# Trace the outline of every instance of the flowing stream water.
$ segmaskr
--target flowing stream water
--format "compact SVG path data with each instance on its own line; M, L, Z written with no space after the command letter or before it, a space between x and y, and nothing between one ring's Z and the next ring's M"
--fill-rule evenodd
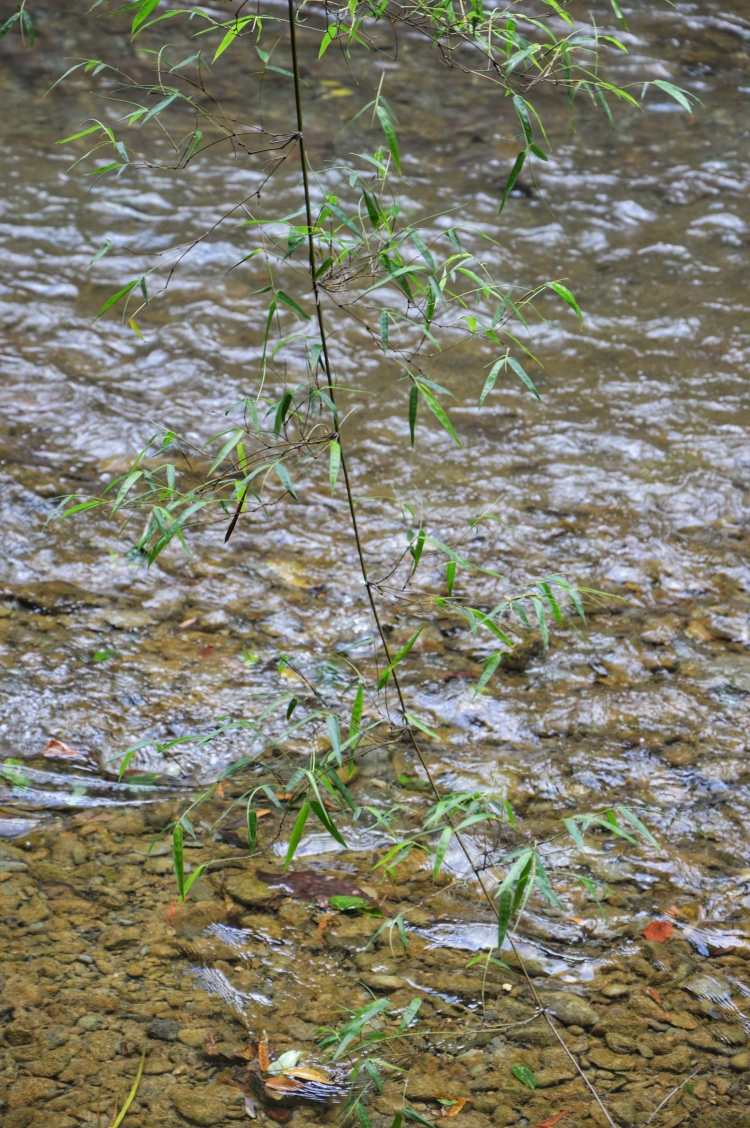
M0 1110L9 1128L107 1126L131 1085L144 1046L146 1070L124 1125L220 1124L248 1116L236 1045L267 1028L274 1053L297 1048L319 1063L315 1031L379 994L397 1011L421 997L406 1097L420 1117L439 1116L438 1096L471 1099L457 1117L468 1127L539 1124L565 1110L562 1128L607 1123L542 1020L507 1030L535 1013L512 951L503 968L468 963L494 944L491 917L455 856L448 886L410 862L390 886L371 873L385 842L375 827L358 829L343 852L326 835L307 835L293 870L348 881L409 923L409 949L384 933L366 949L380 919L330 915L320 890L256 879L231 835L211 840L212 802L186 855L220 863L177 914L170 849L152 835L243 749L243 729L165 755L146 745L119 783L115 763L125 747L210 731L219 718L252 719L260 694L294 683L277 659L288 652L324 696L348 680L338 647L373 630L342 502L316 486L238 529L228 546L214 527L146 568L133 564L114 524L92 516L64 526L51 519L59 494L100 490L163 425L201 441L223 429L225 408L247 393L265 327L256 274L231 269L252 246L246 233L227 221L187 258L142 324L143 339L98 309L134 273L132 249L152 253L199 235L258 182L258 171L225 154L179 173L150 172L103 192L55 143L89 118L117 112L75 78L43 99L44 90L78 57L137 52L108 22L48 2L37 11L38 41L31 52L10 35L2 41L0 498L4 533L0 575L0 898L2 1051ZM532 286L552 275L566 278L584 311L584 326L550 298L533 338L541 405L507 375L479 409L486 356L446 353L438 376L458 398L451 410L464 449L420 419L415 452L409 450L406 402L395 367L360 359L354 325L333 320L338 376L363 390L346 434L370 565L385 570L404 537L393 495L425 508L432 531L445 538L492 505L501 522L483 523L467 541L476 558L518 583L554 571L612 596L593 608L584 631L565 630L498 671L487 693L473 695L488 650L455 625L427 627L404 680L414 711L442 737L426 753L442 790L494 788L529 832L543 835L560 816L635 802L662 850L617 841L591 846L586 865L603 887L603 913L574 879L561 876L561 911L531 900L517 939L533 980L567 1028L569 1046L621 1126L642 1126L671 1089L695 1075L652 1123L727 1128L749 1124L750 872L750 523L748 263L750 3L636 4L617 80L670 79L702 100L691 116L653 87L640 110L615 106L615 128L581 98L573 132L563 97L539 96L553 153L497 215L499 195L516 149L512 112L469 76L451 76L407 37L388 66L329 57L324 80L310 55L305 94L312 161L330 165L378 143L364 118L344 128L385 72L408 176L436 186L430 205L495 238L485 257L510 282ZM423 807L421 771L400 751L359 765L355 791L361 805ZM332 1121L337 1105L270 1100L266 1089L257 1115ZM367 1106L373 1128L389 1128L407 1074ZM261 869L279 877L286 829L261 831ZM292 101L282 78L274 79L273 128L292 129ZM299 206L293 169L272 181L275 206ZM247 72L239 52L222 77L231 106ZM393 637L407 638L411 621L395 605L384 612ZM642 938L652 920L665 923L666 943ZM534 1070L538 1088L525 1087L510 1066ZM87 271L87 262L108 238L114 247ZM557 864L574 867L577 855L566 846Z

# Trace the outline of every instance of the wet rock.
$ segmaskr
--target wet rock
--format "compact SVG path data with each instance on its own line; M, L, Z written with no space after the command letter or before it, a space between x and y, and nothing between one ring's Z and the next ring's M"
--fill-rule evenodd
M78 1019L77 1024L78 1026L87 1031L91 1031L99 1029L102 1023L100 1016L93 1014L84 1014Z
M210 1038L210 1031L201 1028L187 1027L179 1030L177 1037L180 1043L192 1048L199 1048L207 1043Z
M16 1046L30 1045L35 1040L32 1031L24 1027L16 1026L10 1026L5 1032L5 1038L9 1045Z
M655 1064L662 1070L675 1073L689 1072L695 1061L695 1055L688 1046L683 1046L678 1047L670 1052L662 1055L655 1059Z
M223 1121L227 1112L224 1099L218 1085L207 1085L199 1088L184 1086L173 1086L169 1092L171 1102L181 1115L194 1124L208 1128Z
M120 950L143 941L143 932L140 928L125 926L114 926L104 930L99 937L99 942L106 950Z
M618 1100L611 1101L610 1110L617 1124L622 1125L626 1128L638 1128L647 1121L649 1113L653 1108L645 1098L637 1096L627 1096Z
M750 1128L750 1112L742 1111L735 1106L734 1108L720 1108L701 1111L691 1123L690 1128Z
M406 980L394 975L369 973L362 976L362 981L366 986L375 991L382 991L387 993L399 990L407 986Z
M630 993L630 987L624 983L618 982L611 982L602 986L600 990L602 995L610 999L622 998Z
M44 1078L54 1078L59 1076L67 1066L72 1056L72 1052L66 1046L44 1053L34 1060L27 1063L28 1072L33 1076Z
M134 610L112 610L104 613L103 618L105 622L117 629L126 630L132 630L141 628L154 623L156 621L147 612Z
M567 1026L575 1025L585 1029L592 1026L597 1022L598 1016L587 1001L572 993L564 992L555 992L553 993L544 993L541 998L543 1005L553 1011L556 1017Z
M750 1052L743 1052L731 1058L729 1063L732 1068L738 1072L743 1072L746 1070L750 1069Z
M637 1051L638 1047L638 1039L632 1036L619 1034L616 1030L612 1030L605 1033L605 1041L609 1049L616 1053L632 1053Z
M599 1068L613 1072L637 1070L641 1064L639 1058L635 1056L615 1053L603 1047L593 1047L587 1054L589 1060Z
M537 1088L550 1088L575 1079L576 1074L571 1068L566 1069L562 1068L543 1068L536 1073Z
M177 1041L180 1033L181 1027L179 1023L171 1019L156 1019L148 1026L149 1034L153 1037L165 1041Z
M250 907L264 907L274 900L279 899L280 895L279 891L271 888L252 873L244 872L230 877L224 882L224 888L226 892L233 900Z
M11 1109L26 1109L38 1102L52 1099L58 1092L60 1087L53 1080L39 1077L25 1077L16 1081L9 1086L6 1099L7 1106Z
M212 924L226 921L226 910L223 904L216 901L205 901L197 903L186 902L174 917L174 927L177 937L184 939L190 939L202 937L207 927ZM169 951L166 955L177 954Z

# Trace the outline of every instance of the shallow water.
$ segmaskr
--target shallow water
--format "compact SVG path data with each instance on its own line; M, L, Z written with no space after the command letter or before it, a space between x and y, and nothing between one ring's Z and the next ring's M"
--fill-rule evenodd
M405 682L415 709L449 747L429 746L429 757L442 789L494 786L533 834L564 814L632 800L644 805L664 852L592 846L588 870L611 889L604 922L573 880L559 879L569 919L531 903L520 939L537 973L571 985L589 982L618 942L626 962L644 924L676 904L683 960L738 960L712 953L744 943L750 924L747 755L750 689L748 339L746 298L750 6L695 3L633 12L621 78L670 77L702 98L693 118L651 92L644 111L618 109L615 130L581 103L573 135L561 102L541 98L554 155L538 175L539 191L509 200L491 263L507 280L533 284L554 272L566 278L585 312L584 329L552 302L544 307L553 325L534 331L542 406L508 380L478 409L486 357L475 354L441 366L439 377L459 398L452 412L466 451L419 423L416 453L409 452L405 399L392 368L357 365L336 345L339 374L378 396L363 398L347 439L357 492L370 497L394 490L424 509L441 540L492 503L505 523L483 524L470 541L474 557L518 582L553 571L621 597L592 613L586 632L558 634L546 654L532 650L524 669L499 671L488 693L474 698L473 682L488 651L448 623L426 629ZM152 173L108 196L86 182L54 144L102 106L75 82L42 102L41 94L75 56L101 51L101 27L51 6L40 11L38 47L24 54L10 36L3 40L2 369L0 440L5 554L0 562L0 746L5 758L0 831L12 847L53 856L56 835L110 825L88 821L163 800L179 804L248 746L245 729L164 755L146 746L132 763L138 774L117 783L117 754L140 740L164 741L257 714L257 693L294 684L277 673L278 654L289 653L325 696L347 680L337 645L371 633L341 500L326 498L322 484L236 533L226 549L217 530L199 534L190 557L171 549L147 572L131 565L115 526L92 518L66 527L48 521L57 493L101 488L163 423L198 439L220 431L223 408L242 396L262 338L264 311L251 273L227 272L247 250L245 235L227 223L180 268L165 298L142 323L145 344L115 320L91 320L134 269L126 247L152 251L197 234L257 179L257 172L227 158L187 174ZM514 149L512 116L467 79L452 86L407 41L385 79L401 117L405 169L416 179L439 161L437 207L450 197L465 222L495 232L498 195ZM374 65L351 76L331 58L329 74L352 94L334 97L310 66L308 115L312 159L333 161L375 143L364 125L342 129L382 74ZM97 888L114 881L142 922L158 918L171 900L171 876L154 873L140 886L111 843L79 865L71 848L54 863ZM413 917L425 945L450 933L453 953L485 950L488 917L471 898L442 894ZM424 795L399 786L397 776L420 774L404 756L361 766L357 801L377 806L397 799L416 812ZM376 834L364 831L355 851L334 853L320 835L306 840L300 860L361 881L380 848ZM371 499L360 510L370 561L383 570L404 538L395 506ZM20 955L44 959L56 945L45 915L7 925ZM14 905L60 905L28 870ZM153 966L185 1000L176 950ZM310 956L310 975L330 983L334 960L323 946ZM156 1001L137 974L126 981L147 1011ZM395 608L387 614L397 638L408 637L411 622ZM296 198L292 173L277 186L280 206ZM51 740L63 742L79 756L41 756ZM304 933L308 916L284 924L289 944ZM94 915L104 930L123 914L115 905ZM107 237L115 247L88 272L85 265ZM289 830L264 839L271 859ZM342 341L356 347L355 328L341 324ZM573 851L554 858L561 868L577 864ZM93 909L78 905L84 937ZM416 962L412 979L428 987L424 966Z

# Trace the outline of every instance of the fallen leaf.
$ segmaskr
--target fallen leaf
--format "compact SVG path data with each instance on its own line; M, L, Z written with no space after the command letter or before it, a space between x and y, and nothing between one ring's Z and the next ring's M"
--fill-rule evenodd
M537 1128L553 1128L562 1118L568 1114L566 1110L564 1110L546 1119L537 1126Z
M244 1102L245 1106L245 1111L248 1117L255 1119L257 1114L255 1104L253 1098L245 1094Z
M283 1076L305 1081L313 1081L328 1085L333 1084L327 1076L320 1071L307 1067L293 1067L282 1071Z
M172 927L175 919L181 910L181 905L176 899L168 908L163 917L164 922L168 927Z
M85 894L72 885L62 881L54 881L50 882L39 882L39 888L49 899L64 898L68 898L85 899Z
M256 1056L254 1046L250 1045L237 1048L234 1052L235 1057L243 1058L248 1061L253 1061Z
M647 987L646 992L659 1006L663 1006L663 1002L661 997L657 991L652 987Z
M185 629L195 624L198 620L198 616L194 616L185 620L179 624L178 629Z
M270 1095L279 1100L283 1095L299 1091L304 1089L304 1083L288 1077L281 1076L268 1078L265 1082L265 1088L272 1090Z
M86 758L86 754L76 750L64 742L56 739L50 739L41 754L46 757L53 757L60 756L82 758Z
M675 918L680 915L680 911L678 907L674 904L665 910L666 915Z
M265 1113L268 1117L277 1122L283 1124L288 1122L291 1118L292 1114L292 1110L288 1108L265 1108Z
M301 899L323 903L328 902L332 896L359 897L376 906L377 902L359 887L350 881L333 876L325 875L315 871L302 871L280 874L257 870L256 877L271 887L281 888L286 892Z
M268 1036L264 1029L258 1048L258 1060L260 1068L264 1073L268 1070L270 1063Z
M657 942L664 942L671 936L674 931L674 922L667 920L654 921L647 925L643 930L643 935L646 940Z
M448 1105L444 1105L441 1109L441 1115L444 1117L453 1117L458 1115L470 1098L464 1097L458 1098L451 1098L452 1103Z
M215 647L211 646L205 646L200 649L200 658L206 658L215 651Z

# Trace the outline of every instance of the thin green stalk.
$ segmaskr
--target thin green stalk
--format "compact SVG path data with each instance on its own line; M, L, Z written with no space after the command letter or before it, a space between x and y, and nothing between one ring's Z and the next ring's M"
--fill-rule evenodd
M304 129L296 29L296 12L294 0L288 0L291 51L298 138L308 236L308 258L328 394L335 406L335 391L330 362L321 297L316 277L316 259ZM337 426L337 438L341 451L341 468L343 473L348 509L355 540L360 569L377 630L382 643L387 663L391 665L391 654L378 612L369 577L359 530L343 442ZM544 1009L513 939L509 937L512 946L534 1000L555 1036L595 1099L612 1128L617 1128L605 1106L564 1041L549 1015ZM406 731L436 799L440 801L441 795L411 725L406 721ZM454 829L455 836L489 904L497 917L497 909L480 872L476 868L462 835ZM406 708L403 693L395 667L391 672L402 716L406 720Z

